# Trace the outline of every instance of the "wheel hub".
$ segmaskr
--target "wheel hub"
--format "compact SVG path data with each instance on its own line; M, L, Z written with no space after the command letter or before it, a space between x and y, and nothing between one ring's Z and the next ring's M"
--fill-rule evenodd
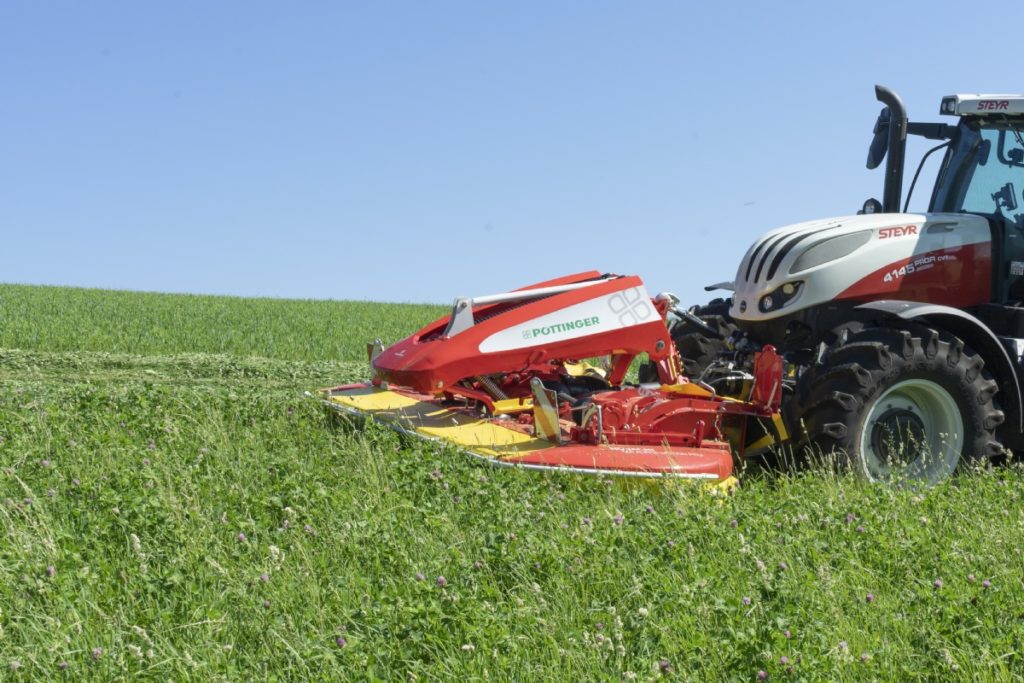
M927 437L924 423L919 415L910 407L890 407L881 415L872 427L871 438L872 448L882 461L890 465L911 463L918 457Z
M931 482L937 481L951 473L959 462L964 443L964 422L956 402L947 390L934 381L922 378L904 380L889 387L869 407L860 440L861 463L867 476L875 480L890 480L894 475Z

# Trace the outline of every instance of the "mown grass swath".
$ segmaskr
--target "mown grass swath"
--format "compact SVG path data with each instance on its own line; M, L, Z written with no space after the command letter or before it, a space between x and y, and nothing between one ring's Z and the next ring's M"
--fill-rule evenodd
M356 428L333 419L302 391L364 375L363 344L376 323L395 339L438 312L396 306L369 322L344 324L368 308L340 303L263 302L15 287L23 322L5 335L0 357L0 678L15 680L320 679L753 680L761 670L772 680L1012 679L1024 668L1023 486L1019 467L976 472L926 491L868 485L824 471L747 478L737 495L721 499L684 485L641 484L493 469L451 451L401 438L376 424ZM275 312L274 336L232 328L265 303ZM305 314L334 308L332 334L318 338ZM124 311L135 311L123 334L101 329ZM76 335L59 328L66 317Z

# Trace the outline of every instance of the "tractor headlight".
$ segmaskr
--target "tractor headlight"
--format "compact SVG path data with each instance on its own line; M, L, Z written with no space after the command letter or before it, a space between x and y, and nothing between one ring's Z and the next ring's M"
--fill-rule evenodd
M762 313L769 313L784 307L798 294L803 283L802 281L797 281L784 284L769 294L762 296L759 302L759 307Z

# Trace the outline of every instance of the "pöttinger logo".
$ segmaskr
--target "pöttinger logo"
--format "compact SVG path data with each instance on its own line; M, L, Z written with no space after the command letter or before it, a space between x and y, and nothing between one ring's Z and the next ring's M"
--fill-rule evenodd
M554 323L550 325L536 327L528 329L524 329L522 332L524 339L530 339L562 333L588 327L596 326L600 324L600 316L591 316L565 322Z

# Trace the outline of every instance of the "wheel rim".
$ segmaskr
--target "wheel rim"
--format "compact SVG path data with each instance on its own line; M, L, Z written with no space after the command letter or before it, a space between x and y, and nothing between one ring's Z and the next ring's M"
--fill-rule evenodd
M864 473L872 480L887 480L900 476L934 483L952 473L959 462L964 442L964 428L961 413L953 397L941 386L929 380L913 379L899 382L888 389L870 406L859 443Z

